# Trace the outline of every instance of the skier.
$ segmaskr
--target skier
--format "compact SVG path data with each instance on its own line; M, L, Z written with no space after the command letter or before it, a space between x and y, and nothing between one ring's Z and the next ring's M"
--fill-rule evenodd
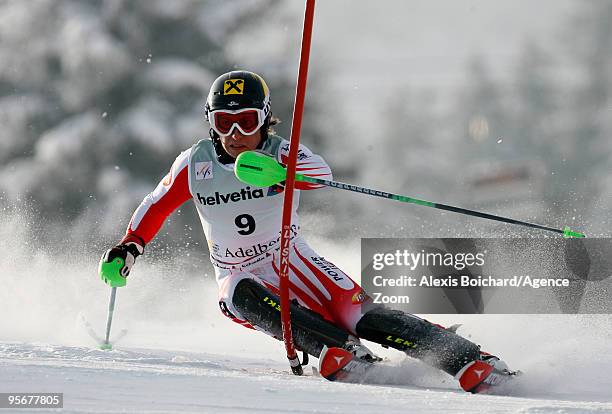
M117 287L124 286L137 257L143 254L146 244L152 240L167 217L187 200L194 200L207 240L219 290L219 305L224 315L245 327L262 331L278 339L282 338L279 301L279 252L283 187L278 185L268 188L254 188L240 182L233 174L234 159L243 151L258 150L273 157L280 163L286 163L290 142L273 134L271 127L278 122L272 115L269 90L262 76L246 71L232 71L217 78L212 85L205 106L205 117L210 124L209 139L203 139L177 157L168 174L142 202L133 214L125 235L119 244L106 252L100 261L100 276L107 284ZM479 346L440 326L406 313L375 305L363 289L341 270L314 251L300 235L297 212L300 190L314 190L321 186L298 181L293 202L290 270L289 279L292 323L296 348L319 358L324 346L344 348L363 361L374 362L381 360L361 343L359 338L404 351L409 356L419 358L457 378L465 391L479 392L503 380L508 374L506 365L498 358L480 351ZM331 170L322 158L301 144L298 155L297 172L331 180Z

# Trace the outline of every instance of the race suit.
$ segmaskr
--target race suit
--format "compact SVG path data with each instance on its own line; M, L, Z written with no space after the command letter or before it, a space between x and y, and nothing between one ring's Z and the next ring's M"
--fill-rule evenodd
M232 299L235 286L243 278L252 278L278 295L279 289L279 252L281 221L283 202L282 187L257 188L243 183L235 177L232 164L219 163L211 139L200 141L177 157L169 172L152 193L148 194L134 213L122 242L134 241L148 243L158 232L166 218L187 200L193 199L205 233L218 285L221 310L234 321L250 328L254 328L233 305ZM293 204L289 282L290 298L354 334L356 324L362 315L360 306L365 295L359 285L333 264L316 253L300 236L297 211L299 203L300 191L321 188L316 184L296 182ZM297 173L331 180L331 170L322 158L301 144L298 154ZM287 164L289 141L271 134L264 142L260 150L272 156L280 163Z
M145 245L157 234L167 216L189 199L194 200L206 236L219 290L219 305L224 314L241 325L263 331L277 338L282 338L278 309L267 302L255 311L247 305L251 293L256 290L249 285L262 286L263 295L279 296L279 245L283 202L282 187L257 188L240 182L234 175L233 166L219 162L211 140L200 141L179 155L166 176L150 194L146 196L134 213L122 243L133 242ZM293 202L289 273L289 298L308 310L298 309L294 328L298 335L294 338L302 350L318 357L324 345L341 347L353 340L350 336L361 338L403 351L409 356L421 359L453 376L462 374L469 365L480 358L480 350L477 345L437 325L401 311L375 306L359 285L334 265L316 253L300 236L297 212L300 190L309 190L321 187L310 183L297 182ZM320 156L314 154L304 146L299 147L297 173L331 180L331 170ZM277 136L269 136L260 150L272 156L280 163L287 163L289 142ZM304 330L299 330L298 319L304 323Z

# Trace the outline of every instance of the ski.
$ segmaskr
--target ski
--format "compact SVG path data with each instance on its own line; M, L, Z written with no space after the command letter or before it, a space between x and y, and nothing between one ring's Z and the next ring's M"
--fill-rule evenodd
M361 383L368 382L368 377L384 374L385 365L367 361L356 357L350 352L342 348L334 347L329 348L325 346L320 354L318 374L327 380L350 383ZM506 369L499 369L483 361L475 361L471 364L468 364L464 370L457 374L457 378L460 378L460 385L465 391L475 394L496 394L496 391L502 391L500 386L521 375L522 371L513 371Z

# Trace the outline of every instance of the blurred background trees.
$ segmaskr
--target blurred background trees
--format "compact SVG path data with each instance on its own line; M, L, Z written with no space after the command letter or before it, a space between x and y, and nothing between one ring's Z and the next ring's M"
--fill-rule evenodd
M0 4L1 23L0 116L3 120L0 142L0 188L3 204L29 208L43 225L39 235L42 241L69 237L75 242L110 241L120 237L134 208L166 173L175 157L198 140L209 136L203 114L203 107L210 84L221 73L241 66L227 55L226 49L233 37L265 25L269 12L280 3L276 0L236 3L186 0L178 2L124 0L108 1L39 0L32 2L4 2ZM286 120L290 115L289 103L292 95L291 72L270 81L273 96L281 102L273 108ZM195 223L194 214L178 215L162 234L175 239ZM56 226L62 232L48 231ZM306 130L317 131L307 125Z
M203 115L203 106L211 81L219 74L233 68L246 68L263 74L272 90L273 112L285 121L276 129L281 136L289 136L302 13L301 4L276 0L199 1L75 0L0 1L0 211L29 212L40 245L62 246L66 240L91 246L97 252L120 237L134 208L166 173L177 154L209 134ZM612 2L587 2L575 8L572 18L560 24L556 40L527 39L509 75L499 76L484 56L475 55L466 65L466 81L441 93L437 89L400 82L388 90L382 103L354 98L362 85L336 82L339 69L315 52L311 66L302 141L330 161L337 179L467 207L474 207L552 225L575 224L587 232L597 230L588 226L607 222L612 201L610 176L612 59ZM328 223L309 231L330 237L501 235L510 231L505 227L325 189L303 198L306 224ZM193 209L187 205L169 220L155 243L185 252L207 249ZM386 50L374 27L366 27L381 44L382 65L393 66L396 50ZM357 105L369 114L358 119L345 116L343 109ZM410 68L404 69L399 79L410 79Z

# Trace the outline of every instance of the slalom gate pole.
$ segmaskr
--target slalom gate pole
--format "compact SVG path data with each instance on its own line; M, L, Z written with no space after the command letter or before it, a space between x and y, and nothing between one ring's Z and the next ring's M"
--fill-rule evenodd
M424 200L344 183L312 177L302 174L295 174L294 180L312 183L359 193L438 209L481 218L548 231L560 234L567 238L584 238L585 234L572 230L567 226L561 229L541 225L468 209ZM264 154L248 151L240 154L235 163L235 174L242 181L254 186L265 187L276 184L288 177L288 171L274 159Z
M294 346L291 327L289 291L289 261L290 251L292 206L295 182L296 167L305 95L314 16L315 0L306 0L299 67L290 138L290 146L285 184L280 249L280 300L283 337L287 354L292 371L296 375L303 375L303 370Z

